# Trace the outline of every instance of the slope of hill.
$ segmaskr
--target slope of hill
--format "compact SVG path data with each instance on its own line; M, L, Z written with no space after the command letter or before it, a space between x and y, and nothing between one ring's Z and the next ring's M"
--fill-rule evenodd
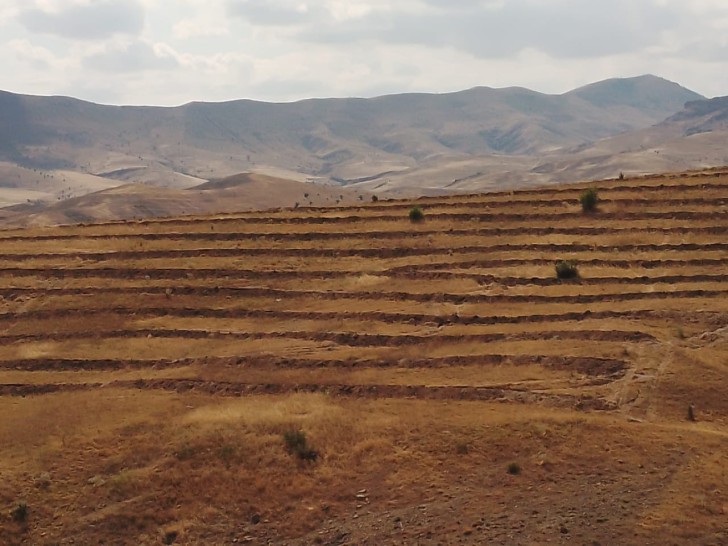
M308 208L0 232L0 507L0 543L5 544L343 544L727 544L728 499L728 380L727 171L711 171L599 183L600 205L594 214L581 213L578 186L373 203L329 209ZM576 260L579 277L563 281L554 277L555 260ZM407 212L414 203L424 208L424 221L412 223Z
M577 179L586 180L615 177L622 173L631 175L692 170L728 165L728 153L724 144L728 139L728 97L688 102L683 109L665 120L648 128L624 133L570 149L533 156L515 155L503 156L484 155L445 161L424 161L412 169L369 179L352 185L363 190L405 195L417 195L447 191L472 191L531 186Z
M177 189L131 184L68 199L53 205L35 204L5 208L0 215L0 224L7 226L51 225L152 218L196 214L210 214L285 207L312 206L332 206L342 204L355 204L371 198L368 193L335 185L323 185L306 183L258 174L246 173L210 182L186 189Z
M287 104L272 104L245 100L214 104L194 103L175 108L104 106L61 97L29 97L0 92L0 159L49 172L64 168L124 182L139 182L183 188L236 172L253 171L271 174L270 168L282 169L306 177L351 181L409 169L428 161L448 161L486 154L536 154L581 144L621 132L647 127L675 113L687 101L702 98L697 94L660 78L646 76L624 80L609 80L556 97L518 88L502 89L479 88L442 95L415 94L386 96L373 99L319 99Z
M634 174L641 174L649 172L669 172L678 170L697 169L728 164L728 151L725 144L728 139L728 97L723 97L709 100L689 102L681 112L650 128L620 135L585 146L570 155L541 165L538 169L544 174L558 172L557 180L572 176L586 179L609 175L621 171Z

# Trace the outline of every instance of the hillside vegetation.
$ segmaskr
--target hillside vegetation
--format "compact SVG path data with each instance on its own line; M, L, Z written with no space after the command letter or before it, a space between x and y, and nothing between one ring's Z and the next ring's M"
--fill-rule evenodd
M0 544L11 544L287 544L688 544L715 545L728 543L728 277L725 272L728 255L728 170L718 170L511 192L362 203L352 207L292 209L0 231ZM583 212L579 197L588 186L599 192L595 210ZM560 280L554 270L557 261L573 263L579 274ZM422 219L410 220L413 205L422 209Z

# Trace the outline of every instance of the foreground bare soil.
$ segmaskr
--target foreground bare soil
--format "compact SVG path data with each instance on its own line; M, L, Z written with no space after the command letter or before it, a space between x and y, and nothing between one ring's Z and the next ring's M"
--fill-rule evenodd
M0 544L466 544L728 544L728 251L728 172L716 171L599 183L601 205L594 215L580 212L579 186L419 200L426 220L414 224L407 218L411 202L383 201L350 208L299 209L0 232ZM578 262L580 279L557 280L552 264L560 258ZM306 439L296 452L292 431Z

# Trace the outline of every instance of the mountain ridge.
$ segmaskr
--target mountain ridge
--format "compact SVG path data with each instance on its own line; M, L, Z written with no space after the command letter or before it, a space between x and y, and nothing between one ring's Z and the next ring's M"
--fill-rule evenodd
M653 76L641 76L634 78L605 80L555 96L517 87L496 89L483 87L443 94L414 93L366 98L307 99L291 103L268 103L243 99L218 103L194 102L175 107L99 105L67 97L42 97L0 93L0 158L6 163L0 170L0 184L16 191L6 202L16 202L24 189L26 200L50 202L125 183L140 183L181 189L241 172L255 172L302 181L350 183L405 173L429 163L459 161L485 157L508 164L509 158L538 156L589 144L625 132L647 128L675 114L685 103L705 98L675 83ZM54 185L49 179L60 169L77 173ZM603 98L611 93L618 96L612 101Z

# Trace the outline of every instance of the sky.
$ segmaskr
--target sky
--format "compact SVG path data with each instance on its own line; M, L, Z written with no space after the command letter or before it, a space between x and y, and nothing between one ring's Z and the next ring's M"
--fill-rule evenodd
M478 86L500 87L521 86L547 93L559 93L606 78L656 74L710 97L728 95L728 0L0 0L0 89L25 94L70 96L106 104L177 105L192 101L221 101L245 98L279 103L314 97L366 97L405 92L451 92Z

